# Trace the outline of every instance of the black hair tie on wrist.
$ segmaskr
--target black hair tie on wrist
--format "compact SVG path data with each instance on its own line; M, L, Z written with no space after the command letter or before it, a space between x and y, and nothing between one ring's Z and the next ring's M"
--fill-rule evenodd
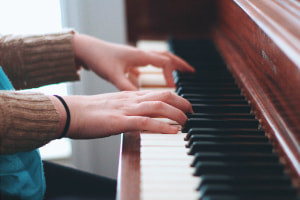
M68 107L66 103L62 97L58 95L52 95L58 98L60 100L64 107L66 111L67 117L65 126L63 132L59 138L58 139L65 137L69 128L70 122L70 112Z

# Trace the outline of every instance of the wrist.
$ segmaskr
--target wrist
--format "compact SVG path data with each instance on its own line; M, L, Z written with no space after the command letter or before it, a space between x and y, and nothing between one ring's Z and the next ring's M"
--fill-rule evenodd
M66 124L67 118L67 114L65 109L63 105L58 98L57 98L53 96L49 96L50 99L54 105L54 106L57 111L59 115L59 128L56 135L56 138L59 138L62 134L64 130Z
M78 67L83 67L84 69L89 70L88 64L86 63L85 63L84 59L86 51L89 52L84 43L85 43L84 35L78 33L74 33L73 36L73 46L75 58L75 62L78 69Z

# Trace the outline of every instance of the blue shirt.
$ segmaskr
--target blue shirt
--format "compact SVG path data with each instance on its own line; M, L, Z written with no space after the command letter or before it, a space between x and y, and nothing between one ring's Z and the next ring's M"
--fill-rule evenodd
M7 155L0 155L0 197L12 197L19 199L26 200L38 200L43 199L46 187L43 169L42 163L39 151L36 148L36 150L25 152L21 152L13 154ZM0 90L13 90L14 88L0 66Z

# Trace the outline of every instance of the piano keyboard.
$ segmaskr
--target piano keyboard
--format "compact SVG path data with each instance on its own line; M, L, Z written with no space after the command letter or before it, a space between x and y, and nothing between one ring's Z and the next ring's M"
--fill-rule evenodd
M141 172L140 188L141 194L140 200L178 199L189 200L195 199L204 200L220 200L261 199L268 200L299 199L296 189L292 186L291 181L285 173L282 165L268 138L266 137L250 107L213 45L208 41L188 41L172 40L170 45L173 52L186 60L197 69L197 74L183 74L178 72L174 73L177 93L191 102L195 113L188 114L188 121L178 134L170 135L142 132L141 137L140 162ZM175 121L170 123L176 125Z

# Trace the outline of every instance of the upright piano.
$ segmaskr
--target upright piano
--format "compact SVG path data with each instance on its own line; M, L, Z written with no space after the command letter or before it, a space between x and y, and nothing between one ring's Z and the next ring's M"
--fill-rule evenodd
M138 40L146 39L155 40L168 40L170 51L183 58L197 69L197 73L191 74L174 73L176 88L173 90L191 102L195 113L188 114L188 121L177 135L169 135L133 132L123 133L119 165L117 199L125 200L168 199L232 200L249 199L276 199L288 200L299 199L300 185L300 1L296 0L146 0L125 0L126 7L128 42L134 46Z

